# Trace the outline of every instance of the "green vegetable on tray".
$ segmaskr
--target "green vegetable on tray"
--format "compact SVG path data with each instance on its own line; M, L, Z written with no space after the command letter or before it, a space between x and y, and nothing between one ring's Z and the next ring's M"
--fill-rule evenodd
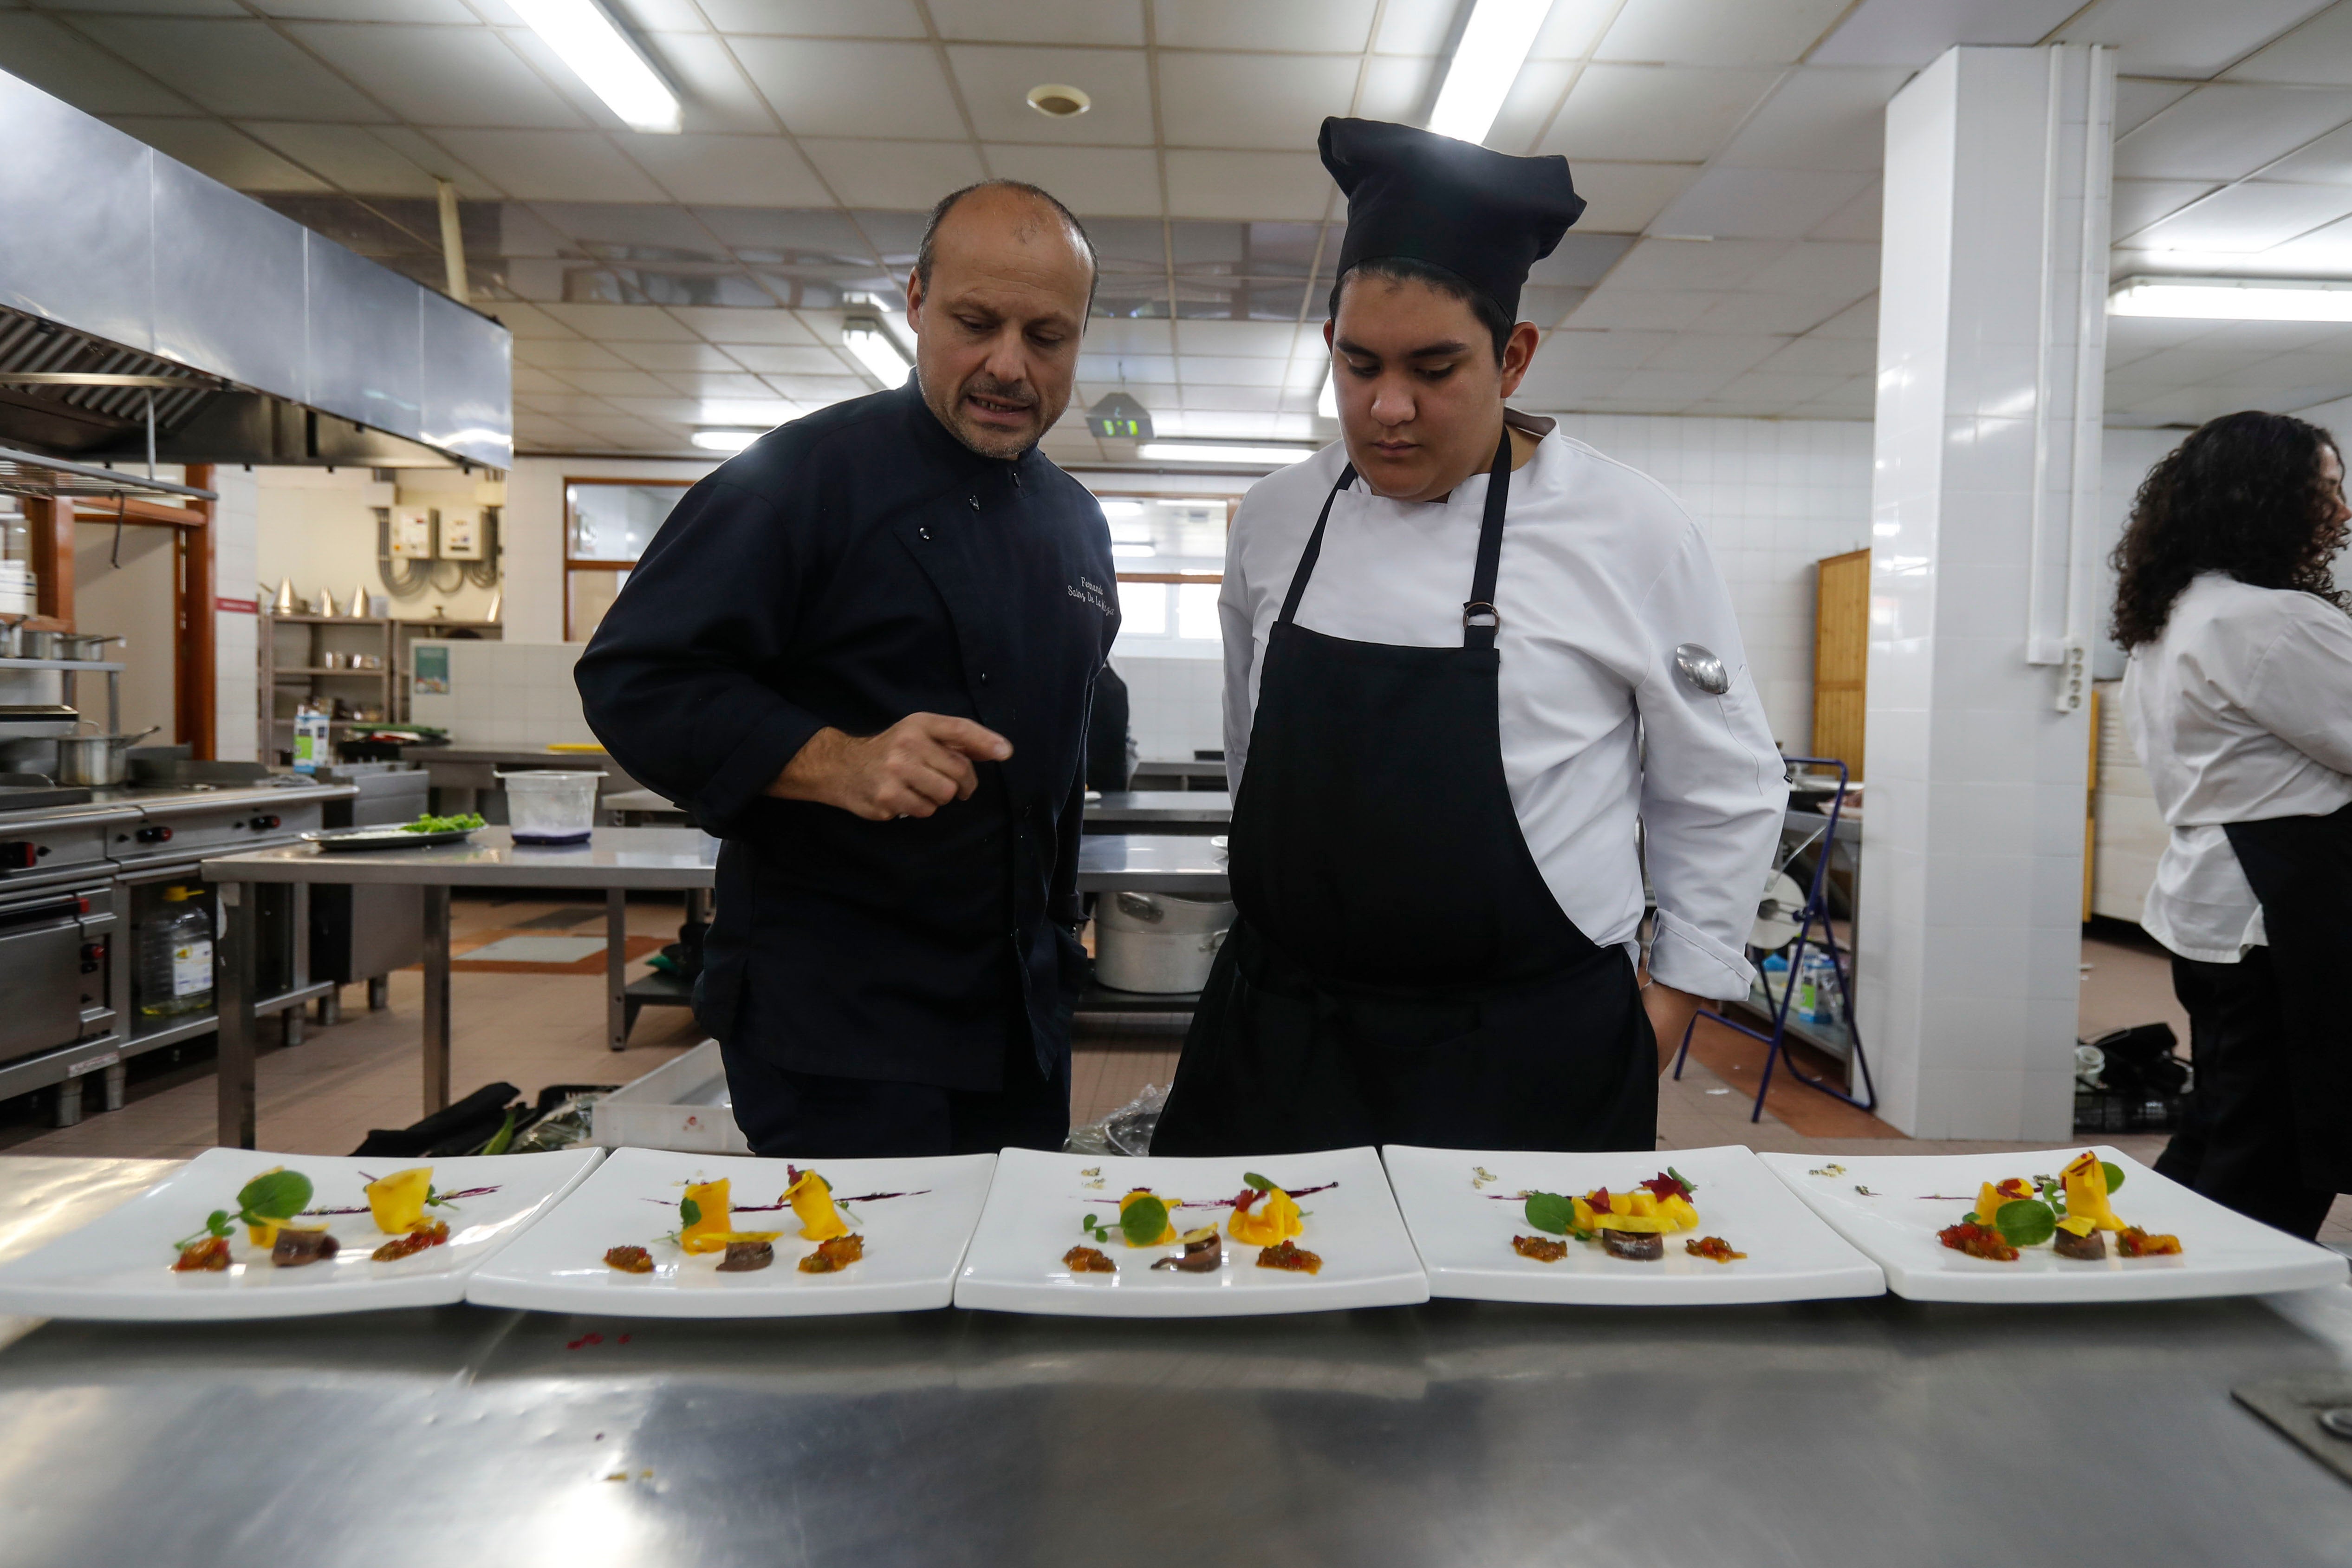
M404 826L404 831L420 834L468 831L487 826L485 818L476 812L443 816L425 815Z

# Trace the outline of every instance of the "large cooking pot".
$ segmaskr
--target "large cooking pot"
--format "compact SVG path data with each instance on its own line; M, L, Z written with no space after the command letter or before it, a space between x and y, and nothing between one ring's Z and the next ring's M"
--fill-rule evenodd
M78 661L99 661L103 659L107 645L122 640L119 634L56 633L58 647L58 658Z
M1108 989L1152 994L1174 994L1199 991L1207 980L1214 957L1236 915L1235 905L1223 900L1171 894L1121 891L1102 897L1096 909L1096 979Z
M129 748L162 728L158 725L134 735L77 734L57 738L58 763L55 781L60 784L91 786L121 784L126 778Z

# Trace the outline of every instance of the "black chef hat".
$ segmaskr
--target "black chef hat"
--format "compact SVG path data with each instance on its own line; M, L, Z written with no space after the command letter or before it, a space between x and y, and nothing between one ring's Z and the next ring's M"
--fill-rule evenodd
M1534 262L1549 254L1584 210L1564 156L1518 157L1409 126L1355 119L1326 118L1318 142L1323 163L1349 200L1348 225L1339 258L1339 275L1363 262L1399 257L1433 264L1456 274L1516 320L1519 292Z

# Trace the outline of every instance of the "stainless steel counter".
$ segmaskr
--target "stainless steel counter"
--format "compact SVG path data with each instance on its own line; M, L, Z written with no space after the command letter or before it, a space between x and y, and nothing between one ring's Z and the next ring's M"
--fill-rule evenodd
M1195 790L1109 792L1085 806L1085 826L1087 832L1122 831L1132 826L1152 826L1163 832L1215 834L1225 831L1232 819L1232 796L1223 791Z
M1259 1320L1108 1321L952 1311L743 1323L572 1318L462 1307L251 1325L44 1325L0 1352L0 1424L20 1462L0 1467L7 1560L53 1567L253 1560L344 1568L467 1562L659 1567L1275 1563L1380 1568L1573 1563L1581 1568L2137 1568L2335 1565L2352 1560L2352 1490L2229 1399L2235 1384L2340 1368L2352 1352L2352 1288L2265 1300L2010 1310L1877 1300L1710 1310L1559 1310L1463 1303Z
M1224 850L1201 836L1131 834L1088 834L1081 838L1077 882L1079 892L1130 890L1222 897L1231 890Z

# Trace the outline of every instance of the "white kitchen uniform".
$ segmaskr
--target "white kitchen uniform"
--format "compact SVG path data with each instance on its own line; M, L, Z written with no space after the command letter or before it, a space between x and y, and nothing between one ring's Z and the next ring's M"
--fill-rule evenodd
M1743 952L1773 857L1788 793L1783 769L1747 666L1728 595L1698 529L1662 485L1537 420L1513 415L1516 426L1544 432L1534 457L1511 474L1497 590L1501 753L1505 777L1526 846L1562 912L1600 947L1633 942L1645 905L1636 823L1645 824L1647 868L1659 909L1650 971L1659 983L1715 999L1746 996L1754 973ZM1308 630L1368 644L1458 647L1489 478L1481 472L1438 502L1397 502L1372 496L1359 482L1335 498L1319 558L1296 617ZM1220 604L1225 652L1224 729L1229 784L1241 790L1265 647L1319 510L1348 460L1341 444L1263 479L1242 502L1231 531ZM1706 696L1676 672L1673 650L1691 642L1715 652L1733 679L1727 696Z
M2126 723L2170 836L2143 909L2142 926L2175 954L2211 963L2237 963L2248 948L2266 943L2262 908L2221 825L2292 816L2325 816L2352 803L2352 618L2312 594L2251 586L2220 572L2197 576L2173 605L2163 635L2130 656L2123 685Z

